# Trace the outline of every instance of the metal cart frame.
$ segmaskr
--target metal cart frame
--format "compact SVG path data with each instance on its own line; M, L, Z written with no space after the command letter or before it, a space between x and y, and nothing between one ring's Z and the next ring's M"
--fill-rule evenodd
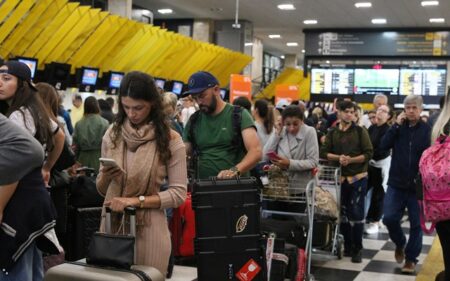
M305 212L303 213L287 211L271 210L262 210L262 214L273 214L297 217L307 217L308 222L308 226L306 244L305 248L306 262L305 280L315 280L314 276L310 273L311 264L312 248L313 227L314 211L314 187L316 182L315 178L307 183L306 187L302 187L300 182L287 182L288 186L279 186L279 188L284 190L275 194L269 195L262 192L262 200L267 201L288 202L294 204L298 204L301 209L305 205Z

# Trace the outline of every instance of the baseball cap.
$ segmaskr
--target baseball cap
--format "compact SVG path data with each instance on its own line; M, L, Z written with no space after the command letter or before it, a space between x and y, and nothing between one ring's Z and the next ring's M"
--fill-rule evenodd
M211 73L203 71L199 71L191 75L188 81L188 91L184 92L181 97L185 97L192 94L196 94L200 93L209 88L219 85L218 81Z
M28 83L33 90L37 91L37 90L31 81L31 71L29 67L24 63L17 61L9 60L11 61L4 62L3 65L7 66L8 70L0 70L0 73L6 73L15 76Z

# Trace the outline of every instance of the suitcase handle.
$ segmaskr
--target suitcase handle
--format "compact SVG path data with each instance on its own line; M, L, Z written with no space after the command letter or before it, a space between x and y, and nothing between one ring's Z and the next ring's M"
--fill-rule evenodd
M129 216L130 224L130 235L134 237L136 237L136 208L131 206L127 206L124 211L124 215L128 215ZM107 234L111 234L111 217L112 209L109 207L105 207L106 216L105 219L105 230ZM134 255L135 253L134 260L135 265L136 263L136 250L137 250L136 246L136 242L135 241L134 250Z
M129 216L130 220L130 235L134 236L135 238L136 234L136 208L131 206L129 206L125 208L124 214ZM105 229L107 234L111 234L111 217L112 209L109 207L105 207L106 214L105 221Z

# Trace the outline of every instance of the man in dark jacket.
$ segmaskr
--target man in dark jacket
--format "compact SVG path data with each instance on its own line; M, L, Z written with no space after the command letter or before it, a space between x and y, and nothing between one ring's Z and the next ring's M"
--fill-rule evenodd
M362 263L362 248L364 216L364 204L367 185L367 176L368 162L372 158L373 148L367 130L359 126L352 122L355 115L355 105L350 101L343 101L339 103L338 113L339 119L339 125L328 132L325 142L321 149L320 154L321 158L327 159L331 162L341 166L342 173L341 182L341 231L344 236L345 242L344 255L353 257L350 260L355 263Z
M382 140L380 146L383 150L392 149L392 157L389 175L388 188L385 196L383 213L384 213L383 223L387 226L391 240L396 244L395 258L398 263L402 263L405 260L402 270L403 273L414 273L416 263L422 247L422 231L420 225L419 208L416 194L415 179L418 173L418 166L420 158L423 152L430 144L430 127L419 118L422 111L423 100L421 96L410 95L405 98L404 103L405 110L398 116L395 124L387 131ZM406 207L407 207L410 224L410 235L407 242L400 223Z

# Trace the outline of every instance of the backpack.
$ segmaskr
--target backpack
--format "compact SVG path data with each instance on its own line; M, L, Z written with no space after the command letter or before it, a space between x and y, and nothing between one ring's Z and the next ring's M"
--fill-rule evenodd
M197 178L197 163L198 157L201 153L198 148L197 143L195 139L195 135L194 131L199 117L201 112L199 109L198 111L194 112L189 119L190 124L189 129L189 133L190 141L192 148L192 156L190 157L188 173L190 178ZM233 106L232 118L233 138L231 143L237 155L239 152L240 147L243 147L243 140L241 131L242 111L243 109L239 106Z
M419 200L421 224L423 231L428 234L434 230L436 221L438 222L450 219L450 137L440 136L433 145L424 151L419 163L419 169L422 181L423 200ZM425 225L425 221L433 222L429 230Z

